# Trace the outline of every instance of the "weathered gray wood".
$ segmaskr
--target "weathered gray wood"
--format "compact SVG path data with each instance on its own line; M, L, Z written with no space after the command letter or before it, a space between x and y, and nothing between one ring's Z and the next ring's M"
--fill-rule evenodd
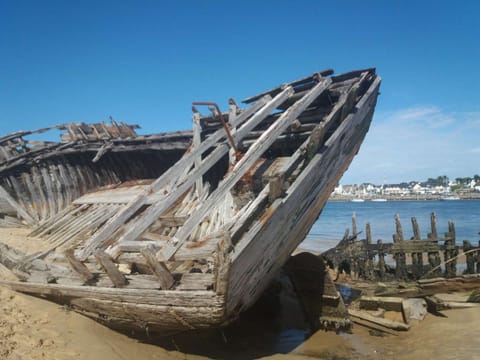
M183 290L181 291L190 290L212 290L214 282L214 274L204 273L184 273L181 278L179 284L176 288L176 290Z
M275 94L279 92L283 89L288 86L296 86L301 85L307 83L312 83L313 85L315 79L322 76L327 76L333 74L333 69L326 69L315 73L309 76L287 83L256 95L242 100L243 103L249 103L254 101L263 96Z
M90 206L87 204L83 204L79 206L75 206L67 207L55 216L50 218L40 225L35 228L28 236L37 236L41 237L54 231L58 231L60 229L75 218L76 214L81 212Z
M139 241L135 240L133 241L124 241L106 250L107 253L115 259L121 254L127 252L141 252L142 249L148 246L152 246L158 249L166 242L164 241L157 241L153 240Z
M218 296L212 291L183 291L180 293L174 290L143 290L119 288L105 288L86 286L73 286L53 284L43 285L19 282L0 281L0 285L8 287L21 292L42 294L49 295L61 295L65 296L94 298L115 301L138 303L140 299L143 304L162 305L171 306L172 303L178 306L194 307L201 306L221 306L223 302L223 296Z
M152 271L157 277L160 283L160 287L167 290L171 288L174 283L174 279L172 275L164 263L156 260L155 255L156 249L152 245L144 247L141 251L142 255L144 256L146 261L148 265Z
M231 171L218 187L202 205L201 207L192 214L175 236L174 244L162 249L157 256L164 259L170 259L190 234L194 227L210 212L212 208L235 184L257 160L270 146L275 140L298 116L303 111L327 88L331 81L330 79L322 79L311 91L292 106L267 130L262 135L255 144L251 146L247 152Z
M184 244L177 252L173 258L178 261L183 261L205 259L212 257L214 252L216 251L218 242L222 235L218 232L217 236L213 236L204 240L200 240L195 242L189 242Z
M189 188L198 177L202 175L216 163L222 156L228 152L227 144L223 143L204 159L202 161L202 166L194 168L184 182L178 185L174 192L167 194L163 200L150 207L130 225L127 230L118 241L121 242L137 238L142 233L167 209ZM286 90L273 99L268 103L235 133L235 140L241 139L246 134L247 130L251 129L260 121L276 106L287 98L291 92L291 88ZM206 141L198 146L197 154L202 146L210 140L210 136ZM176 164L178 168L183 159ZM189 153L184 159L190 155Z
M379 307L388 311L393 311L402 312L402 301L405 300L401 297L390 297L368 296L361 296L359 299L360 307L361 309L370 310L377 310Z
M412 217L411 219L413 231L415 241L416 240L421 240L421 237L419 228L418 223L415 217Z
M115 287L121 288L127 285L127 281L125 277L117 268L110 256L98 248L94 253L94 255L97 260L101 265L105 271Z
M54 197L54 190L50 175L48 169L45 167L41 167L40 170L42 180L45 187L46 193L46 200L48 207L48 217L54 216L57 212L56 204L57 204Z
M4 198L15 210L18 214L21 217L30 225L34 225L36 222L14 198L0 185L0 197Z
M192 147L191 151L197 153L197 156L194 161L195 167L197 168L201 166L201 162L202 154L195 151L200 146L201 140L201 131L202 131L200 123L200 114L197 112L195 112L192 119L193 123L193 132ZM195 184L197 195L199 197L203 190L202 189L203 185L203 181L202 177L198 177Z
M18 180L16 176L10 175L9 174L8 179L13 189L13 190L17 197L19 204L23 207L37 224L39 220L39 215L35 209L33 208L31 200L28 195L28 191L25 189L25 185Z
M348 309L348 313L352 316L372 323L380 325L393 330L402 331L406 331L411 327L407 324L399 322L373 316L364 311L360 311L351 309Z
M0 214L3 214L13 216L18 216L16 210L11 206L7 200L0 196Z
M94 279L94 276L86 266L75 257L74 253L74 249L71 248L64 251L64 255L70 265L75 272L86 282L90 281Z
M19 279L19 278L16 274L1 263L0 264L0 279L8 281L18 281Z
M37 166L34 166L30 168L33 185L35 189L36 194L38 194L37 203L37 207L40 208L42 221L49 217L49 204L47 198L46 191L46 187L43 181L41 173Z
M57 212L57 213L62 211L67 205L64 200L64 196L60 179L60 175L59 174L56 166L50 163L49 168L49 173L50 173L52 177L53 187L54 187L53 191L55 195L55 201Z
M352 111L327 140L321 152L316 154L292 184L288 190L285 198L276 200L266 211L260 221L254 222L236 245L232 253L232 264L229 277L227 312L236 312L246 308L254 302L265 288L262 284L267 283L295 248L304 238L317 217L328 197L357 151L370 123L377 96L380 79L376 78ZM258 262L258 254L262 254L262 261ZM321 172L322 176L310 176Z
M2 218L0 218L0 227L8 227L12 228L13 227L19 228L27 226L20 220L20 219L6 215Z

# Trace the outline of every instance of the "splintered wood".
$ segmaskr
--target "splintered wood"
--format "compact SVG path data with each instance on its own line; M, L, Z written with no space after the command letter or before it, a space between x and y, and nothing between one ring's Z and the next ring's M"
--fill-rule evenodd
M32 229L30 239L40 237L51 245L47 250L22 257L22 270L36 262L35 275L25 270L24 282L4 282L15 290L44 295L72 306L78 311L111 325L144 329L177 330L217 326L233 320L242 311L252 305L305 236L319 215L331 191L356 154L371 122L380 84L374 69L359 70L337 76L329 69L280 86L245 100L245 109L230 98L228 111L222 114L215 103L201 101L196 104L210 105L210 115L193 108L193 131L150 135L136 135L134 126L116 122L93 124L66 124L54 128L63 132L60 142L30 143L22 137L50 129L12 134L0 139L0 199L5 206L0 207L0 220L6 224L13 215Z

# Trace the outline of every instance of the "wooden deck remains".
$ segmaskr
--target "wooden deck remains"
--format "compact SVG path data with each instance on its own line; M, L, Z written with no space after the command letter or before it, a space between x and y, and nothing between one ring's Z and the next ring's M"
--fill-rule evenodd
M382 281L390 279L403 280L414 280L443 277L448 278L453 278L457 276L458 257L462 254L465 258L466 266L463 274L480 274L480 240L477 247L468 240L463 240L462 245L457 245L455 227L454 221L449 221L448 230L443 237L439 236L437 229L437 219L433 212L430 217L431 230L425 239L421 238L419 226L415 217L411 218L413 236L410 240L404 238L402 226L399 216L395 215L396 231L393 235L393 242L378 240L376 244L372 243L371 228L368 222L365 227L366 239L359 239L357 229L355 212L352 216L352 232L347 229L343 238L336 247L329 250L323 254L335 266L342 268L348 267L357 277L368 280L377 280ZM392 267L387 265L385 258L390 255L396 264ZM409 261L407 266L407 256Z
M197 103L193 109L193 130L145 136L136 134L133 126L111 120L111 124L67 124L41 130L20 132L0 138L0 226L21 225L31 228L30 242L39 238L49 244L49 248L41 253L23 254L8 248L1 249L5 254L0 259L18 259L14 261L0 261L8 274L0 283L15 290L47 298L58 303L70 305L73 309L112 327L158 331L162 333L221 326L233 320L256 301L307 233L320 214L328 197L357 152L369 128L378 95L380 79L372 68L335 76L330 69L280 86L244 100L245 108L230 99L228 111L221 113L217 105L209 106L210 114L202 114L200 106L213 103ZM35 142L26 138L50 130L64 131L60 141Z

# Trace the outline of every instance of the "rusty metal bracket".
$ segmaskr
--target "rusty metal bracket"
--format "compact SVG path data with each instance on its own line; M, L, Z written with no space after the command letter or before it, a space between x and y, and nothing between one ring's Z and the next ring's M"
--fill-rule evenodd
M228 125L225 121L221 111L217 103L213 102L193 102L192 105L197 105L214 106L217 111L219 115L220 120L226 132L227 136L228 139L233 149L234 149L235 155L237 158L238 151L234 140L231 134L230 129ZM214 112L212 110L212 114L215 116Z

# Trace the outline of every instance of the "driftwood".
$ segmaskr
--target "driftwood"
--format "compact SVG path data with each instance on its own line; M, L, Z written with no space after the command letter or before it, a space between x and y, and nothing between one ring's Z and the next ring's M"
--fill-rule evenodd
M408 331L410 327L408 324L379 317L372 316L365 311L356 310L348 309L348 312L354 322L355 322L359 319L365 322L371 323L381 327L393 330L400 331Z

